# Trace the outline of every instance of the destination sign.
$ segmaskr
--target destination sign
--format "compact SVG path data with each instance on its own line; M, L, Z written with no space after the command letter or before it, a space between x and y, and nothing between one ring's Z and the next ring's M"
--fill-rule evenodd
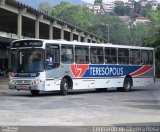
M14 42L12 46L13 48L26 47L42 47L42 41L36 40L21 40L23 41L18 41Z

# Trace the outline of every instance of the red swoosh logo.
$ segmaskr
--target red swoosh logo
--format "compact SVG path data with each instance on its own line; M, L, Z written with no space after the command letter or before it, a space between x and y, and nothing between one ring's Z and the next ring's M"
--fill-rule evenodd
M87 65L85 64L76 64L78 65L71 64L70 67L71 70L73 75L76 77L82 77L85 73L89 66L88 67L88 63Z
M147 71L148 71L153 67L151 66L143 66L143 67L139 69L139 70L134 72L134 73L131 74L131 76L136 76L140 74L142 74Z

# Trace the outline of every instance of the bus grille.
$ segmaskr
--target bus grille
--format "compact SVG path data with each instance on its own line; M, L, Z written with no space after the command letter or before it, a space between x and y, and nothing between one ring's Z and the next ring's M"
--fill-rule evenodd
M19 84L31 84L33 80L16 80L16 83Z

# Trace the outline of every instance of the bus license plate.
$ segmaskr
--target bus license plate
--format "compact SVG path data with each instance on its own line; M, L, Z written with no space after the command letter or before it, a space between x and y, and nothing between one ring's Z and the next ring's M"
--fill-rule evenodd
M19 89L28 89L28 87L26 86L19 86Z

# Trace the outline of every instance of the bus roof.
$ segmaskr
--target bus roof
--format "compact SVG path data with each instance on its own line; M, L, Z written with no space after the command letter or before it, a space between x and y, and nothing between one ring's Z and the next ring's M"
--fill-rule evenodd
M26 40L40 40L44 42L46 44L50 43L54 44L52 43L57 44L61 44L76 45L91 46L96 46L109 47L120 48L135 49L143 49L150 50L154 50L154 48L148 47L134 46L120 45L118 45L110 43L91 43L83 42L73 41L59 40L53 40L39 39L22 39L13 41L14 42Z

